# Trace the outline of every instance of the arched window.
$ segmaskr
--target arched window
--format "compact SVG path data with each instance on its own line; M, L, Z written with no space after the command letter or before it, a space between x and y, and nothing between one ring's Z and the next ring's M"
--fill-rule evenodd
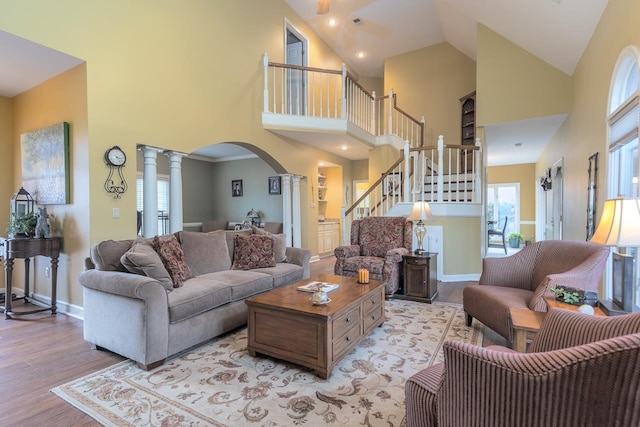
M618 59L613 75L609 93L608 124L608 198L614 198L619 195L627 197L640 197L638 182L640 166L638 153L640 118L640 73L639 69L640 55L636 47L631 46L624 48ZM625 248L627 254L634 256L636 260L635 265L640 265L639 252L636 248ZM609 271L606 281L606 297L610 297L612 283L611 276ZM640 288L636 288L635 305L640 301ZM638 276L640 268L636 268L635 277L638 284Z

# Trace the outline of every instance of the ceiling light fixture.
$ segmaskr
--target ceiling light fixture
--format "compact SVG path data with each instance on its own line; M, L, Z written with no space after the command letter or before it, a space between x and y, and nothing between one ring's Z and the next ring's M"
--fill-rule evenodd
M335 27L336 23L335 18L334 20L333 18L329 20L329 25L333 27L334 25Z
M345 145L344 145L340 147L342 148L341 149L344 151L345 151L349 148Z
M357 57L360 58L364 58L365 55L364 52L358 52Z

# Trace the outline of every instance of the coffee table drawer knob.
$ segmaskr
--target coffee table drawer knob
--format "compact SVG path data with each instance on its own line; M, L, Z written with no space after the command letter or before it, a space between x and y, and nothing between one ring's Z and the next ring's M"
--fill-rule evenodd
M346 320L347 323L351 322L351 317L347 317Z
M375 321L377 318L377 316L373 315L372 317L372 321L373 319Z
M351 336L347 336L346 339L346 341L351 341L352 340Z

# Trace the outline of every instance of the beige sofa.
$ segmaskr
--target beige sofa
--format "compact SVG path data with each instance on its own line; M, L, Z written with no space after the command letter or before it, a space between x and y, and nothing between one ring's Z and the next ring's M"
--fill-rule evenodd
M286 247L284 235L275 235L255 228L237 232L221 230L209 233L183 232L151 239L104 241L93 246L86 270L79 275L79 282L83 286L84 306L84 339L99 348L112 351L135 361L144 369L151 369L164 363L166 358L245 324L247 320L246 298L309 277L310 250Z

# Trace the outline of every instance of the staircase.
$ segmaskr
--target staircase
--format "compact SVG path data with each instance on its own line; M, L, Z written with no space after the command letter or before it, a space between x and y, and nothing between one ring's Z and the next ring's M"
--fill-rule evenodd
M478 140L475 146L445 144L441 135L435 145L426 146L424 139L425 118L415 119L397 106L397 95L391 89L388 95L378 97L362 87L343 65L341 70L332 70L270 62L266 52L263 56L264 78L264 101L262 117L264 128L350 159L335 142L350 138L361 146L364 159L372 148L383 145L393 145L399 149L399 158L353 205L343 210L343 243L349 242L351 221L361 217L388 215L400 203L408 204L422 200L432 203L481 203L481 190L482 150Z

